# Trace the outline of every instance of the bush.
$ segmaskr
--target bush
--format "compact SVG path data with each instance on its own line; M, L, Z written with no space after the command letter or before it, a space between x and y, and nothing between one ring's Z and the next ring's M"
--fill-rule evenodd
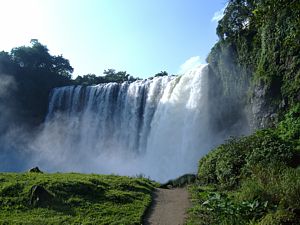
M300 151L300 103L294 105L285 115L283 120L278 124L276 132L277 132L279 137L284 140L289 140L293 142L297 146L295 146L298 151Z
M294 213L284 210L278 210L274 213L269 213L257 224L260 225L281 225L285 224L290 225L298 225L299 223L299 219L297 222L297 219Z
M259 199L263 201L267 201L275 206L279 206L280 208L291 209L296 210L294 209L300 210L300 170L282 166L277 166L265 168L258 166L253 168L252 169L252 176L242 182L241 188L237 194L237 198L241 201L251 201L255 199Z
M265 168L261 166L255 166L251 168L251 176L247 178L244 177L241 181L241 186L236 190L231 189L226 191L215 188L206 187L195 184L189 189L192 193L192 198L195 205L190 211L189 224L199 224L194 221L202 220L200 218L205 218L206 223L198 223L201 224L226 224L230 225L255 224L265 225L282 224L300 224L300 170L281 165L272 165Z
M198 174L199 179L202 184L218 184L225 189L235 187L238 185L241 178L251 175L251 169L253 166L260 165L267 167L274 164L280 164L287 165L291 162L293 155L293 149L291 145L277 136L272 130L264 130L263 131L259 131L252 135L247 137L243 137L239 139L233 138L228 141L211 152L206 156L200 160Z
M217 148L202 158L201 159L199 162L198 174L199 182L203 184L212 184L217 183L217 177L215 172L216 170L216 162L218 161L218 157L222 154L218 153L221 152L221 148Z
M251 167L260 164L258 165L266 166L272 164L276 164L280 163L286 164L290 164L293 155L293 151L291 146L289 144L268 131L264 131L266 132L259 132L256 134L259 138L255 141L258 141L259 146L255 146L255 148L254 149L250 149L250 152L246 155L246 159L247 167Z

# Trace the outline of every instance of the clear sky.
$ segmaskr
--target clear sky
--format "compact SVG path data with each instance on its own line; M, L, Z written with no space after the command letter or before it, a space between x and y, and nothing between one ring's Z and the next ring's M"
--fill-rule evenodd
M164 70L171 74L181 73L192 64L204 63L211 48L217 40L215 32L218 16L228 0L215 0L211 1L203 0L0 0L0 50L10 51L14 47L30 44L31 39L37 39L49 48L51 54L62 55L69 60L74 69L73 77L90 73L101 75L105 69L113 68L119 71L126 71L134 76L147 77Z

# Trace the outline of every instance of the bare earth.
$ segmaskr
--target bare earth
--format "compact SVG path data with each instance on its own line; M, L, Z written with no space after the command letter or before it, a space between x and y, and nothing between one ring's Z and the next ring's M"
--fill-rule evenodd
M154 197L152 205L147 216L145 220L145 225L183 225L185 221L186 217L186 212L189 207L191 207L187 190L184 188L166 189L162 189L158 188L154 193Z

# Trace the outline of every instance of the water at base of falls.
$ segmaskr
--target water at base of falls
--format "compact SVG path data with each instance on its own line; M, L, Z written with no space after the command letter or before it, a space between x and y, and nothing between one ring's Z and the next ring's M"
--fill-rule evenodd
M198 160L208 151L214 142L213 137L210 133L209 114L207 105L208 101L208 67L204 65L192 70L181 76L167 76L121 84L111 83L85 87L81 86L71 86L54 89L51 96L48 113L45 126L41 135L34 143L35 148L38 152L35 162L42 165L46 169L56 171L68 171L102 173L115 173L123 175L144 175L158 181L164 181L187 173L196 172Z

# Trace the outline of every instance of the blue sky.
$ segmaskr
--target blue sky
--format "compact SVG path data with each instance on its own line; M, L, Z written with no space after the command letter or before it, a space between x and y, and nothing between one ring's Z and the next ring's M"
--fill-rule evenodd
M111 68L129 72L132 76L147 77L164 70L172 74L181 73L192 65L205 62L205 59L211 48L217 40L215 29L218 23L212 18L218 16L227 1L223 0L206 1L201 0L66 0L0 0L0 25L1 29L0 42L0 50L10 51L13 46L29 45L30 39L35 38L47 46L52 54L61 54L69 60L74 69L74 77L90 73L101 75L105 69Z

